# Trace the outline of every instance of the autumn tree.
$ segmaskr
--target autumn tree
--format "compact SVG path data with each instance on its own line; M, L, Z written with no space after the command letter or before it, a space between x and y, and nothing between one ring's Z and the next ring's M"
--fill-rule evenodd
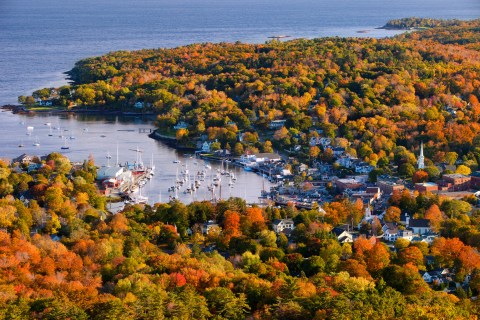
M240 228L240 216L237 212L229 210L227 210L224 215L223 232L224 245L228 245L232 237L236 237L240 236L241 233Z
M422 170L418 170L420 171L416 171L413 175L412 180L413 183L418 183L425 182L428 180L429 176L427 172Z
M389 206L391 207L388 207L385 214L384 219L387 222L399 222L400 220L401 211L400 208L393 206Z
M443 220L443 216L441 211L437 204L432 204L427 210L425 213L424 218L430 220L430 222L432 229L436 232L438 232L440 228L440 225Z

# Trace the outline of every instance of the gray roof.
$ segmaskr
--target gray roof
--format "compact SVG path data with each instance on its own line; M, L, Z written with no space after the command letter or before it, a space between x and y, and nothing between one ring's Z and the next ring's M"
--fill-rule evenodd
M410 219L409 222L409 227L426 228L430 228L430 220L426 219Z

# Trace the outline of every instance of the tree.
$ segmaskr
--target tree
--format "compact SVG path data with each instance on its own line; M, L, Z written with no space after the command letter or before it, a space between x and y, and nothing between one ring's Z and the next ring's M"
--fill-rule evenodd
M261 231L259 236L260 242L261 245L262 243L262 246L269 247L276 247L276 243L277 239L275 232L268 230L264 230L262 231Z
M252 235L266 228L265 224L265 220L262 209L257 207L251 207L247 208L244 216L242 216L241 221L242 229L243 233Z
M239 142L237 142L234 147L234 153L236 156L240 156L244 154L244 151L243 144Z
M273 149L271 141L267 140L266 140L263 145L263 152L270 153L274 152L273 151Z
M309 152L309 156L314 159L316 159L319 155L321 151L319 147L315 146L311 146L313 147L310 147Z
M383 271L383 277L385 281L388 285L401 292L405 294L419 294L428 290L428 286L427 285L420 275L417 268L411 264L407 264L403 266L393 265L386 267Z
M427 210L425 213L424 218L430 220L430 222L432 229L436 232L438 232L440 227L441 222L443 221L443 217L439 207L435 204L432 204Z
M425 182L428 180L429 176L427 172L422 170L418 170L420 171L416 171L413 175L412 180L413 183L418 183Z
M373 274L377 274L387 266L389 265L390 261L390 255L388 250L384 244L380 243L376 243L371 250L368 251L366 262L368 271Z
M448 164L453 166L458 158L458 154L455 152L447 152L445 155L445 159Z
M242 293L237 296L230 290L226 288L220 287L215 288L210 288L205 292L205 296L207 300L211 314L215 315L224 319L239 319L237 320L244 319L250 310L250 307L247 302L244 294Z
M398 255L398 259L401 264L406 264L411 263L420 269L424 269L424 257L422 252L418 248L414 246L410 246L410 247L402 249Z
M240 216L237 212L229 210L227 210L224 215L223 231L224 245L228 245L232 237L237 237L241 234L240 229Z
M465 246L460 239L456 238L449 239L441 237L435 239L432 245L431 250L432 254L439 263L444 266L449 267L453 267L456 260L460 255Z
M349 273L351 277L361 277L367 279L372 279L371 276L367 270L365 265L361 264L357 260L353 259L347 259L349 260L342 261L340 264L339 268L341 271L345 271Z
M459 165L456 170L455 172L459 174L467 175L467 176L471 174L471 170L468 166L464 165Z
M389 206L391 207L388 207L385 214L384 219L387 222L399 222L400 220L401 212L400 208L393 206Z
M408 163L404 163L400 165L398 169L398 172L401 176L410 177L415 173L415 168L412 164Z

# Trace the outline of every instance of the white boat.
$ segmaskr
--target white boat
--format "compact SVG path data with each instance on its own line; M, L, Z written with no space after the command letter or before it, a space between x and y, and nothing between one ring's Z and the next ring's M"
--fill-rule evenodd
M177 159L178 160L175 160L172 162L177 164L181 162L181 161Z
M143 196L140 194L135 193L135 194L130 195L129 199L125 201L125 203L130 204L144 204L148 203L148 197L144 196Z
M38 136L36 136L35 143L34 141L33 146L40 146L39 139L38 141Z
M32 126L28 126L27 129L27 133L25 134L30 135L31 135L32 131L33 133L34 127Z

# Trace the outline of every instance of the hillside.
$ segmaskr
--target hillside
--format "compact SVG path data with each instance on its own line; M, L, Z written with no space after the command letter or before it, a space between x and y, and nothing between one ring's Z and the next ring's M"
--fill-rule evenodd
M298 145L308 148L310 137L320 134L335 139L335 145L348 147L348 152L376 166L412 158L404 153L417 152L421 140L425 143L426 157L434 162L444 162L446 152L455 152L470 166L475 167L480 157L480 140L475 138L480 131L479 76L480 67L479 36L480 20L447 23L443 22L437 27L385 39L327 38L307 40L301 39L284 42L274 41L257 45L239 43L197 44L170 49L155 49L130 52L121 51L79 61L70 72L74 85L56 90L46 89L35 92L34 97L41 99L53 99L53 104L72 108L82 108L151 111L158 114L158 125L164 133L176 134L177 139L186 142L205 134L209 140L218 140L223 147L238 144L238 130L248 135L238 146L238 150L264 150L264 140L270 140L274 148L288 150ZM268 129L273 120L285 120L285 127L275 132ZM172 127L180 121L185 121L188 128L176 131Z

